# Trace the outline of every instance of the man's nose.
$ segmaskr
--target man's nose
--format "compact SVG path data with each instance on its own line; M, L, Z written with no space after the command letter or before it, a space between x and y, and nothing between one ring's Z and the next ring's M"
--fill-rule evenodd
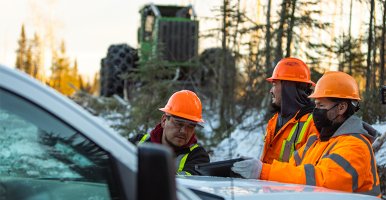
M180 132L182 133L186 133L187 131L187 127L188 125L187 124L183 124L180 128Z

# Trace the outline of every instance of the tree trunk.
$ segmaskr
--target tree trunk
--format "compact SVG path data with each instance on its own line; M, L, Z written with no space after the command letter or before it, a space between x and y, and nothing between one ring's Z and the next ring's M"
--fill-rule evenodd
M277 44L275 52L275 64L281 59L283 55L282 48L282 39L284 32L284 26L286 19L286 15L287 7L286 9L287 4L287 0L283 0L281 6L282 6L280 18L280 21L277 33Z
M271 0L268 0L267 14L266 23L266 65L267 73L269 72L272 67L271 64L271 56L270 58L271 52L271 48L270 44L271 40L271 24L270 20L271 6ZM269 76L269 74L266 75Z
M221 132L226 130L227 129L226 112L226 107L227 102L226 95L227 92L224 84L227 71L226 69L224 70L220 70L220 78L221 90L220 95L221 93L220 100L220 108L219 112L220 122L220 127L219 127ZM227 49L227 15L228 15L227 11L229 4L229 0L224 0L223 3L223 19L222 24L223 22L222 33L222 57L221 59L222 65L220 66L225 67L226 65L226 59L225 57Z
M377 53L377 42L378 44L377 37L376 23L374 19L374 26L373 24L374 29L374 33L373 34L374 41L372 51L372 65L371 74L372 72L371 79L372 81L371 86L374 90L376 87L376 83L377 85L376 78L376 74L378 66L376 61Z
M386 21L386 0L384 0L383 15L382 33L381 38L380 56L380 86L384 85L385 83L385 73L384 75L385 71L385 48L386 26L385 27Z
M368 43L367 62L366 81L366 92L368 92L370 90L371 86L371 73L372 69L371 56L373 36L373 24L374 8L375 4L374 0L370 0L370 5L371 3L370 10L370 15L369 30Z
M350 6L349 23L349 28L348 32L349 36L349 59L348 61L349 65L349 69L348 71L351 76L352 74L352 62L353 58L352 53L352 38L351 34L352 18L352 14L353 0L351 0L350 2Z
M237 0L236 12L236 16L232 16L235 17L236 17L236 23L233 29L234 29L233 38L233 48L235 52L239 52L240 46L240 41L238 40L239 32L239 28L242 16L241 17L240 6L240 1L242 0Z
M222 32L222 48L225 52L227 44L227 11L229 4L229 0L224 0L223 3L223 18L222 25L223 23Z
M292 4L291 11L290 22L289 26L287 30L287 42L286 53L286 57L290 57L291 55L291 50L292 34L295 20L295 16L296 2L297 2L296 0L292 0L291 3Z

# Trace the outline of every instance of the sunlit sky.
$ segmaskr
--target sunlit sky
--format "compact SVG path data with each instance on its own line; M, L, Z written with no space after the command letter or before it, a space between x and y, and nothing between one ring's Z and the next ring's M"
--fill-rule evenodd
M213 8L218 7L224 0L156 0L152 1L144 0L15 0L11 1L7 0L0 0L0 63L10 66L14 66L17 46L17 41L19 38L22 24L24 24L26 32L28 38L32 38L35 32L39 34L44 40L46 48L45 57L45 67L48 68L51 55L47 48L52 45L59 45L61 40L65 41L68 56L73 61L77 59L80 73L89 77L99 70L100 66L100 60L106 55L109 44L126 43L137 48L137 29L139 25L139 9L145 4L151 2L158 4L183 5L193 4L199 18L213 17ZM244 0L243 6L252 14L248 17L255 18L261 10L256 12L256 2L262 2L263 6L267 1L251 0ZM200 28L213 26L212 24L204 23L200 21ZM354 17L365 17L360 13L354 13ZM264 13L260 13L261 20L265 20ZM206 44L206 46L214 46L218 44ZM272 5L277 8L278 3ZM358 27L353 27L353 29L358 29ZM356 26L361 23L353 24Z
M12 1L6 0L0 0L0 63L10 66L14 66L18 40L21 32L21 24L25 24L26 33L28 38L32 38L34 33L36 32L43 37L47 46L50 46L52 42L57 45L61 40L65 41L68 55L72 60L77 59L80 73L85 75L90 76L99 70L100 66L100 59L106 56L109 45L120 43L126 43L137 48L137 29L139 25L139 10L142 6L151 1L139 0L16 0ZM156 0L155 4L186 5L192 2L197 10L197 14L204 16L211 13L210 8L222 1L198 0ZM46 63L50 60L50 53L46 51L45 56Z

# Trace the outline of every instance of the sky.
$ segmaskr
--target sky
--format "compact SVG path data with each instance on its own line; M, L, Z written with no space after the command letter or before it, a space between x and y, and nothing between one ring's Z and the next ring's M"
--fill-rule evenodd
M45 41L46 51L44 55L45 61L45 67L49 69L51 55L48 47L59 45L62 40L65 42L68 55L72 62L76 59L80 73L90 78L100 69L100 60L106 56L108 47L112 44L126 43L137 49L137 30L139 26L139 9L146 3L153 2L157 4L184 5L193 4L200 21L200 30L212 28L217 25L213 22L202 20L208 17L214 17L213 9L222 4L223 0L155 0L151 1L145 0L15 0L11 1L7 0L0 0L0 63L13 67L16 59L17 42L20 36L21 26L24 23L26 32L28 38L32 38L34 33L38 33ZM241 7L245 8L250 18L254 18L261 23L265 23L265 17L264 10L256 10L256 4L259 3L264 6L265 1L257 0L243 0ZM219 41L209 41L204 44L200 44L201 50L206 47L215 47L220 45ZM335 10L338 8L331 8L332 4L324 6L323 10L329 12L346 12L346 16L348 15L347 10ZM342 32L339 28L341 24L347 23L347 17L344 19L339 20L334 23L335 31ZM367 19L366 12L353 13L354 18L362 19ZM272 4L273 6L272 16L276 15L275 9L279 8L280 0L274 0ZM354 27L363 23L353 23L353 31L360 29L360 27ZM325 13L324 16L329 17L332 13ZM350 2L346 0L341 2Z
M21 31L21 25L24 24L26 33L28 38L32 38L35 32L42 36L46 42L45 46L58 45L62 39L66 45L67 53L71 60L77 59L79 70L81 74L91 76L100 69L100 60L106 56L108 47L112 44L126 43L136 48L137 46L136 36L139 25L139 9L145 4L151 2L144 0L16 0L12 1L6 0L0 0L0 64L4 64L13 68L16 59L17 41L19 39ZM211 8L223 0L215 0L211 1L203 0L154 0L155 4L186 5L190 3L194 5L199 15L204 16L211 13ZM50 53L46 52L44 56L46 61L46 69L49 65Z

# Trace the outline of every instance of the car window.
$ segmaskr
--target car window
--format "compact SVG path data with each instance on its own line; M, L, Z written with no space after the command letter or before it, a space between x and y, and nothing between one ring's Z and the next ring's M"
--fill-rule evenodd
M112 179L112 171L109 163L110 155L90 140L63 122L55 115L51 114L32 103L18 96L0 88L0 191L9 197L5 199L110 199L110 194L113 189L108 182Z

